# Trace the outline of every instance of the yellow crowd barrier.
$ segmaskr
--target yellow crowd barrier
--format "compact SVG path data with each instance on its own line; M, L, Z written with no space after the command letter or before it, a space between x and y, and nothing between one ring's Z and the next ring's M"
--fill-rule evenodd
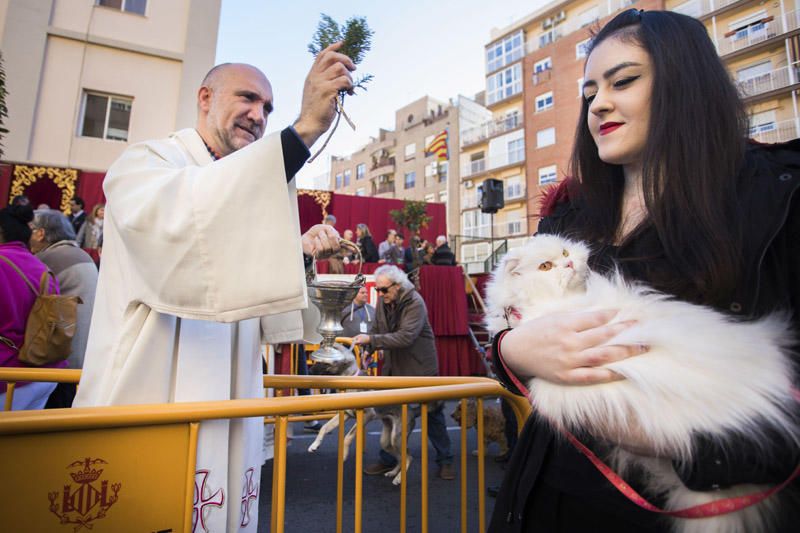
M510 402L521 428L531 409L526 400L507 392L496 381L483 378L447 377L378 377L278 376L264 376L265 388L371 389L363 392L221 401L4 412L0 414L0 455L4 480L0 487L0 516L6 531L59 531L57 524L72 524L96 531L191 531L198 427L205 420L263 416L274 421L275 435L270 532L284 532L288 423L302 413L334 412L340 417L337 474L337 533L342 531L344 493L343 488L344 410L354 411L357 423L354 508L354 531L361 533L363 522L363 457L365 445L364 410L379 406L402 405L402 465L407 455L408 404L421 404L421 532L428 533L428 488L427 403L446 400L462 400L462 412L466 411L466 398L477 398L478 488L479 513L477 531L485 531L485 506L483 398L502 396ZM45 381L78 382L79 371L36 369L0 369L0 382ZM461 419L461 532L467 532L467 471L466 416ZM406 530L407 483L405 475L401 477L400 498L401 532Z

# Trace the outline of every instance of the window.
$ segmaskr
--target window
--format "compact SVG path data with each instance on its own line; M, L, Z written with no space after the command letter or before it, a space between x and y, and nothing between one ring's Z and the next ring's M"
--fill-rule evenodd
M492 72L510 64L522 58L523 54L523 32L520 30L515 33L493 43L487 46L486 57L486 72Z
M356 180L360 180L364 178L365 176L366 165L362 163L362 164L357 165L356 170Z
M776 122L776 115L774 110L768 111L753 114L750 118L749 136L757 138L760 134L776 130L777 129ZM769 142L776 142L774 141L766 141Z
M405 173L404 186L405 189L409 189L414 187L415 185L415 180L416 174L414 171L410 172Z
M546 129L537 131L537 148L539 148L555 144L555 128L551 127Z
M335 189L338 189L342 187L342 174L336 174L335 177Z
M463 212L462 219L462 226L464 235L471 237L490 237L490 225L491 219L489 214L483 213L478 210Z
M538 113L549 109L553 107L553 95L552 91L540 95L535 98L535 111Z
M505 182L505 195L508 200L523 198L524 194L524 188L521 176L517 175L506 179Z
M447 180L449 165L448 161L438 162L438 180L440 183Z
M730 31L724 35L731 36L731 41L736 41L744 39L759 41L765 39L768 25L762 21L768 17L767 11L762 9L730 23L728 27Z
M366 196L366 189L363 187L356 189L356 196Z
M83 111L80 130L82 136L111 140L127 141L129 129L132 99L96 93L86 92L84 96Z
M552 165L538 169L538 182L540 186L551 183L555 183L557 180L557 170L556 165Z
M588 51L590 44L591 39L587 39L576 44L576 59L580 59L584 58L588 55Z
M542 48L554 42L558 36L555 30L550 30L545 32L539 36L539 48Z
M672 11L685 15L693 17L698 18L703 15L702 10L703 6L702 5L701 0L690 0L672 8Z
M579 23L580 27L584 27L589 25L593 23L599 19L599 6L596 5L582 12L579 16Z
M772 69L771 61L768 60L763 62L737 70L737 80L740 82L746 81L752 79L758 79L765 75L768 76Z
M122 11L144 15L146 10L146 0L97 0L97 5L118 9Z
M534 73L537 73L552 69L552 62L550 57L548 57L536 62L534 65Z
M446 203L448 198L448 194L447 190L443 190L438 193L439 202L444 203Z
M524 148L524 139L520 138L512 141L509 141L507 145L508 153L508 163L511 164L516 163L525 159Z
M347 187L350 184L351 178L352 173L350 169L348 169L344 171L343 178L343 186Z
M435 202L436 195L433 193L429 193L431 194L426 194L424 198L424 201L428 203Z
M511 67L492 75L487 78L487 99L489 105L519 93L522 91L522 69L520 64L516 64Z
M405 158L406 160L411 159L415 157L416 149L416 143L411 143L405 146Z

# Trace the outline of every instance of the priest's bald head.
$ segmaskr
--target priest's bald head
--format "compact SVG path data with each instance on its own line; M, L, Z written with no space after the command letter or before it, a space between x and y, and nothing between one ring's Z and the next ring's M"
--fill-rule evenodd
M198 115L197 130L202 138L218 156L223 157L244 147L263 136L268 117L273 108L273 97L271 85L265 75L257 68L246 64L226 63L213 67L205 77L198 92Z

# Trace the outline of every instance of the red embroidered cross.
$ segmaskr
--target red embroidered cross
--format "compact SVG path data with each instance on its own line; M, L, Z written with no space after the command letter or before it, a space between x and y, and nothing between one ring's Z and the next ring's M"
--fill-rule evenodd
M204 532L209 533L205 524L204 517L204 511L207 506L214 506L221 508L225 500L223 488L219 489L206 498L206 493L212 489L206 489L206 484L210 471L208 470L197 470L195 474L195 482L193 504L192 533L195 533L198 523L201 526Z
M253 500L257 500L259 491L259 484L253 482L254 468L249 468L245 473L245 478L244 482L241 502L242 508L242 517L240 525L242 527L247 526L250 521L250 515L249 513L250 505Z

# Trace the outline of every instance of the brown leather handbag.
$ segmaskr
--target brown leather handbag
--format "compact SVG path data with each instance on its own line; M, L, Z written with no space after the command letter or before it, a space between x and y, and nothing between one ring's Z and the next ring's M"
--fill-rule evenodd
M18 348L7 338L0 339L6 344L17 349L19 361L34 366L41 366L62 361L70 355L72 350L72 339L75 335L77 323L77 305L84 302L78 297L49 294L50 279L54 276L50 271L43 272L38 290L15 264L0 254L0 259L4 260L17 272L36 295L36 299L27 319L23 344Z

